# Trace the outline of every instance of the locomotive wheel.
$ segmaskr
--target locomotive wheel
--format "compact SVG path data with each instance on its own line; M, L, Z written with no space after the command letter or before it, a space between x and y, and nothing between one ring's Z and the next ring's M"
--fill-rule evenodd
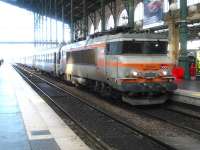
M100 82L96 81L95 80L94 90L95 92L100 93L101 87L101 86Z
M112 89L111 96L113 100L120 101L121 103L122 99L122 95L121 92L114 89Z
M72 80L72 84L76 87L78 88L79 86L79 84L74 80Z
M101 96L105 97L106 98L110 98L112 93L112 88L108 85L102 82L101 83L101 88L100 92Z
M67 81L66 75L64 74L62 74L61 77L63 80Z

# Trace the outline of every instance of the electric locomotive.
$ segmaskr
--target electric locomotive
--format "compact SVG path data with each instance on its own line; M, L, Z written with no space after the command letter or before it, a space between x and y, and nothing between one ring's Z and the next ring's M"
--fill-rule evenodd
M90 87L103 95L113 95L117 94L122 96L122 101L135 105L140 105L159 104L163 103L167 100L170 93L174 91L177 87L172 76L171 71L174 65L172 61L168 56L168 42L166 37L159 34L120 33L115 35L106 35L94 38L86 39L88 40L73 43L62 47L57 56L57 74L76 85L82 85Z

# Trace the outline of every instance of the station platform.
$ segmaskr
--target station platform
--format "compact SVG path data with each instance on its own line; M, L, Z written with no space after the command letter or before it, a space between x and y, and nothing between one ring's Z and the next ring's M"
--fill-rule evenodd
M89 150L90 148L73 132L53 110L44 102L36 92L31 89L31 88L20 76L10 65L5 64L0 67L0 145L2 150Z
M175 92L174 96L172 96L172 100L175 101L188 104L194 105L196 106L200 106L200 81L198 80L177 80L176 82L178 86L178 88Z
M177 80L176 82L178 85L178 89L187 90L189 91L200 92L200 81L198 80Z

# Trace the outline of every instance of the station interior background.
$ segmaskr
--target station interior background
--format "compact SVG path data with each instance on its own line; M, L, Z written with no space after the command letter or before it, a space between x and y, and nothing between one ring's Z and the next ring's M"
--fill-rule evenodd
M34 23L34 19L33 12L28 11L6 3L4 2L0 2L0 21L1 19L0 28L0 41L3 42L8 42L6 41L13 42L29 42L34 41L34 26L33 28ZM11 61L18 56L23 56L29 54L30 54L36 50L40 49L44 49L48 48L48 44L47 46L45 45L40 47L36 47L35 48L33 44L0 44L0 57L1 57L8 61ZM139 24L142 20L144 15L143 14L143 2L139 3L135 10L135 22ZM192 52L193 51L200 50L200 32L199 35L196 39L192 41L188 41L188 50ZM124 25L128 23L128 18L127 20L128 15L125 9L120 15L118 26L120 26ZM68 24L65 24L65 28L64 30L65 34L65 38L64 38L66 43L70 41L70 29ZM62 41L62 22L58 21L58 27L57 31L58 37L58 42L61 43ZM110 16L107 22L106 30L107 29L108 30L114 27L114 23L113 16ZM167 5L167 0L164 0L164 12L170 11L169 10L169 5ZM200 2L199 0L190 0L189 2L188 0L188 5L192 5ZM92 24L90 29L90 35L97 31L94 30L94 26ZM55 24L56 24L55 20L52 19L52 29L55 29ZM48 24L50 20L51 19L47 18L47 23L44 19L44 23L43 26L46 26L46 23ZM52 33L52 38L55 38L55 30L53 30ZM99 26L97 30L101 31L101 26ZM195 26L200 26L200 23L196 23ZM46 36L49 37L49 35ZM49 46L52 47L52 45Z

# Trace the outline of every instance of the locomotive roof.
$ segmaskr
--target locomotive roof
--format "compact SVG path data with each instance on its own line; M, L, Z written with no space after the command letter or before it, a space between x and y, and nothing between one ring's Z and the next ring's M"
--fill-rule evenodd
M111 42L124 41L130 41L134 40L139 41L168 41L167 36L163 34L141 33L118 33L120 34L111 35L107 35L101 36L94 38L89 38L86 40L73 43L69 44L66 45L62 47L62 50L66 50L71 48L75 48L82 47L94 44L98 44Z

